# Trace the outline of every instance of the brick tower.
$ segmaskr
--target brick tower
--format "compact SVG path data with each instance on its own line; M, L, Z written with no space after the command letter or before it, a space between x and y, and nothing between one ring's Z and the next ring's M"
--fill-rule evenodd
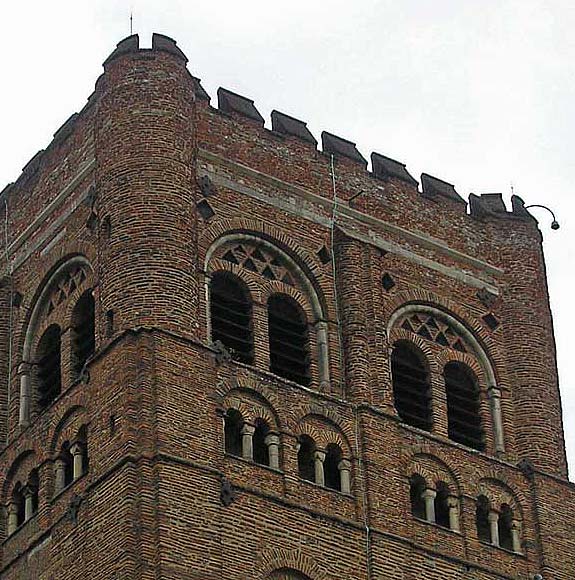
M274 110L269 130L252 100L219 88L217 109L186 65L187 59L171 38L154 34L151 49L140 49L137 35L123 40L104 63L104 71L85 107L66 122L1 195L0 219L6 226L6 263L0 289L0 472L2 479L0 576L6 580L149 579L244 580L516 579L573 580L575 576L575 488L568 482L552 328L540 232L518 196L508 212L499 194L471 195L468 204L449 183L423 173L419 185L402 163L373 152L370 170L353 142L324 131L320 150L304 122Z

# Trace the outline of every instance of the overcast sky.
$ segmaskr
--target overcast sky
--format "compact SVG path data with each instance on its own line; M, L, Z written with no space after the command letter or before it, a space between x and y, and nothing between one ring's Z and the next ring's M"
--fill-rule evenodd
M569 301L575 294L575 196L571 190L575 169L572 139L575 133L575 6L571 0L345 0L237 1L199 2L169 0L155 1L21 1L0 3L0 189L17 178L26 161L49 143L53 134L70 115L82 108L102 70L101 65L120 39L130 34L129 10L134 12L134 31L140 35L141 46L150 47L152 31L172 36L189 58L189 71L199 77L217 105L216 90L220 85L252 98L266 120L274 108L306 121L317 139L323 129L354 141L366 158L373 150L405 162L415 178L423 171L451 182L465 198L469 192L503 192L508 201L511 188L528 203L546 204L554 210L562 229L549 230L550 218L543 210L535 210L543 232L555 329L571 478L575 481L575 352L572 346L575 312Z

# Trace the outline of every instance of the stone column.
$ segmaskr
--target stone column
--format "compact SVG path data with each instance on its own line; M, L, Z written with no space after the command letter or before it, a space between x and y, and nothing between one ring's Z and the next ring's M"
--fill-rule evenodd
M65 462L62 458L58 458L55 462L55 492L56 494L63 490L66 484L65 481L65 472L66 466Z
M499 516L498 512L491 510L488 515L488 519L490 527L491 544L495 546L500 546L499 537L499 533L498 524Z
M345 494L351 494L351 482L350 478L351 464L349 460L343 459L338 463L339 475L340 473L341 492Z
M25 512L24 515L24 521L28 521L34 514L34 491L30 486L26 486L23 491Z
M431 523L435 523L436 519L435 514L435 506L434 502L437 494L435 490L431 489L427 489L422 492L422 497L425 503L425 512L426 520Z
M459 501L457 497L449 496L447 502L449 510L449 526L451 530L459 532L460 531L459 512Z
M521 523L517 520L512 520L511 527L512 543L513 551L517 553L522 553L521 544Z
M326 455L325 451L317 450L314 453L315 478L315 483L319 485L324 486L325 484L324 467L324 462Z
M495 447L496 453L505 453L505 448L503 430L501 407L501 391L497 386L493 385L488 389L491 411L493 427Z
M249 460L253 460L253 435L255 431L255 427L248 424L244 424L241 430L242 440L242 458Z
M279 448L280 440L278 435L273 433L269 433L266 437L264 441L268 449L269 462L269 466L273 469L280 470L279 461Z
M24 428L28 426L30 418L31 397L30 378L30 366L27 362L22 362L18 370L20 377L20 390L19 413L19 425Z
M319 321L316 325L316 335L318 355L318 361L319 383L321 390L329 390L330 384L329 359L328 350L328 324L324 321Z
M8 515L7 534L11 535L17 530L18 526L18 505L15 501L11 501L8 505Z
M74 481L82 476L84 472L84 447L82 443L76 442L70 446L70 452L73 457L73 479Z

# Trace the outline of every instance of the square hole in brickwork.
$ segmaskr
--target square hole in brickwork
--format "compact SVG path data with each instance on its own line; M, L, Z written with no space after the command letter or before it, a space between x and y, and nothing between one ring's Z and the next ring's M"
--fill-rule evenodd
M330 253L326 246L324 245L317 253L317 255L322 264L327 264L331 259Z
M196 205L200 214L204 220L208 220L214 216L215 212L207 201L203 200Z
M491 330L495 330L500 324L498 320L493 314L490 313L486 315L482 317L482 318L485 323Z
M392 277L389 273L385 273L382 277L382 284L385 290L389 291L395 286L395 282Z

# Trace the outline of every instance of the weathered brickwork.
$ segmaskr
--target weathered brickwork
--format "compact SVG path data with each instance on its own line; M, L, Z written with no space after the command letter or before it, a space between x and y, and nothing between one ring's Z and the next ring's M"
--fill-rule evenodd
M325 133L320 151L304 124L274 111L272 131L266 128L251 100L220 90L218 109L187 69L187 59L171 39L154 34L152 49L140 49L136 35L122 41L104 64L104 71L87 103L1 194L0 221L7 223L9 265L0 284L0 576L9 580L143 579L314 580L519 579L572 580L575 576L575 488L568 482L552 327L539 229L517 197L509 213L496 195L470 198L471 213L450 184L423 175L423 194L401 164L375 155L372 173L353 144ZM253 337L250 364L234 361L234 353L212 341L212 281L223 272L243 288L252 315L245 336ZM272 342L268 299L279 294L302 310L308 354L303 385L270 371L278 354ZM430 431L413 426L397 411L397 378L392 361L397 344L409 344L420 359L430 398ZM481 441L476 450L454 440L452 406L443 370L454 361L474 376ZM93 295L94 346L78 367L79 300ZM45 399L47 357L43 338L51 328L58 328L60 383L55 395ZM242 417L235 448L230 447L231 416ZM490 509L481 528L483 501Z

